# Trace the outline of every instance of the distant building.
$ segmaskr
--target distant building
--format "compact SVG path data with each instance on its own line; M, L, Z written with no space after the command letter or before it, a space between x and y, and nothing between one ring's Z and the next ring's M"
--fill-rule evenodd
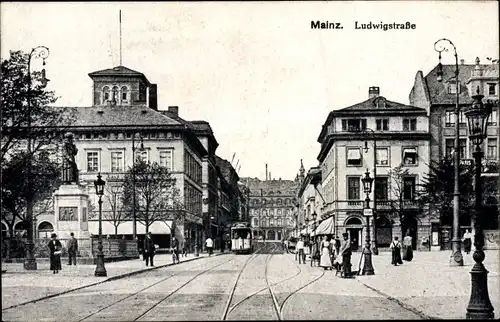
M298 202L297 222L298 226L295 235L302 233L307 234L305 233L313 234L318 227L320 222L324 219L322 209L325 202L323 198L321 182L321 169L318 167L311 167L304 178L300 183L297 196ZM332 221L334 217L330 217Z
M242 178L241 181L249 190L249 217L255 238L268 241L279 241L288 236L294 231L296 221L294 213L296 202L296 198L297 188L299 184L298 180L287 180L277 179L261 180L257 178Z
M430 152L429 147L428 118L425 109L391 101L380 95L379 87L370 87L368 99L354 105L330 112L318 138L321 148L317 158L320 164L323 196L325 200L322 210L324 218L334 217L337 236L345 232L349 233L354 249L361 249L366 231L366 218L363 214L365 195L362 180L368 170L374 178L374 166L377 170L370 197L372 209L376 198L376 237L379 247L388 247L394 235L401 237L407 231L414 236L414 242L429 236L430 225L428 219L415 201L417 187L427 172ZM391 176L391 170L399 166L409 174L398 180ZM401 224L397 211L403 208L407 221ZM376 151L374 151L374 138L376 142Z
M488 123L488 130L487 137L484 141L482 150L484 154L482 173L485 184L491 187L497 187L496 191L485 193L483 203L487 209L484 213L487 217L484 222L486 229L497 230L499 221L497 204L499 200L498 190L500 192L499 170L500 156L498 152L500 148L500 117L498 101L499 97L499 63L489 64L480 64L480 60L476 57L475 64L465 64L463 60L459 66L459 106L461 110L459 117L460 128L459 151L461 163L473 164L472 154L475 148L469 138L467 119L463 111L474 101L470 98L478 92L484 96L483 102L492 101L494 105ZM443 71L442 82L438 82L437 77L438 66L434 67L425 77L421 70L416 73L414 84L409 95L410 104L423 108L429 116L430 146L430 160L438 162L444 159L453 157L455 137L455 118L456 92L455 65L442 65ZM452 220L452 216L446 216L433 223L433 232L439 233L435 246L440 245L445 249L450 248ZM461 235L471 225L470 216L460 216Z

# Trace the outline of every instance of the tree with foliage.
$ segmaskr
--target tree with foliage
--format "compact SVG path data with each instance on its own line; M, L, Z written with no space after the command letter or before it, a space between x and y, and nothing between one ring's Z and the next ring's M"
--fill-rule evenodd
M29 55L21 51L11 51L9 59L2 61L1 66L1 82L0 97L2 138L0 160L3 164L8 156L9 152L21 149L27 151L31 154L35 154L55 141L62 139L61 134L64 130L64 124L69 125L73 119L71 111L62 114L62 109L48 106L55 103L57 99L54 92L46 89L47 81L42 72L31 70L28 74L28 67ZM28 148L27 140L31 143Z
M15 231L14 226L17 221L22 221L27 228L31 224L27 211L28 205L27 201L31 200L33 204L33 218L52 210L52 193L56 190L60 183L60 170L58 164L50 159L48 153L44 151L40 151L31 157L25 151L17 151L6 162L2 164L2 183L1 210L2 218L7 224L11 237L15 236ZM29 181L28 176L32 176Z
M409 211L408 208L409 203L412 203L416 201L416 194L409 197L411 198L406 198L405 193L405 183L404 178L413 176L412 175L407 167L406 169L402 163L389 171L390 189L392 197L391 207L392 213L398 216L403 235L407 229L408 225L415 219L417 215L423 215L421 211Z
M108 183L105 188L105 199L109 207L109 211L103 212L103 219L108 221L114 226L115 230L115 238L118 234L118 226L129 219L129 215L123 208L123 185L119 185L109 182Z
M184 210L184 206L180 198L179 190L176 186L176 180L171 174L167 168L156 163L149 163L141 161L137 161L132 169L130 167L125 176L123 188L123 206L130 216L132 216L133 210L133 198L134 188L136 197L135 208L137 221L145 225L147 233L150 227L155 222L160 221L175 220ZM134 175L135 177L135 186L134 183Z
M440 218L442 223L452 224L453 216L453 208L454 178L455 168L451 159L445 159L439 162L432 161L429 167L429 173L425 175L420 186L418 196L418 200L421 206L428 206L432 212ZM460 205L460 220L463 224L467 224L470 219L470 215L474 210L474 165L468 165L463 163L459 167L459 189L460 195L459 199Z

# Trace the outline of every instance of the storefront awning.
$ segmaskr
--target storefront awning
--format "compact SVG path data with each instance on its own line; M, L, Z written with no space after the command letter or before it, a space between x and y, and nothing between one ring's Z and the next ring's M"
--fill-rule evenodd
M334 217L332 216L322 221L319 225L315 231L315 234L318 235L330 235L335 233Z

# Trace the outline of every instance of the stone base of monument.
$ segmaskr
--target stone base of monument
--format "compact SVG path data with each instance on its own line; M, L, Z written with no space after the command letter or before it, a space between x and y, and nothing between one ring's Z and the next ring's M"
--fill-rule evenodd
M91 238L88 229L88 217L87 213L88 209L88 200L89 198L83 186L76 184L62 184L59 188L53 195L53 199L55 220L55 230L59 238L69 238L70 233L74 233L74 237L78 239L84 239Z

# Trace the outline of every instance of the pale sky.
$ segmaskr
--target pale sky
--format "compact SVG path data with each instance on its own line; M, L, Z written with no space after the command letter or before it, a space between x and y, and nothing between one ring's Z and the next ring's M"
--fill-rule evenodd
M450 38L457 47L459 58L471 64L477 56L486 64L486 57L498 58L498 1L364 1L335 2L225 2L203 3L190 2L78 3L1 3L1 58L6 59L10 50L29 51L40 44L51 48L46 68L50 87L60 97L56 106L90 106L92 102L90 72L119 65L119 10L122 9L123 65L143 73L153 83L158 84L160 110L172 105L178 105L180 116L188 120L205 120L210 122L219 143L218 155L231 161L234 152L241 167L240 176L265 178L265 162L274 178L294 179L302 158L306 169L316 166L320 145L316 140L329 112L366 100L369 86L379 86L382 95L391 100L406 104L417 71L422 70L425 74L437 64L438 56L432 45L441 37ZM362 23L401 23L410 22L416 24L416 30L354 30L355 21ZM342 30L311 30L311 20L341 22ZM453 53L443 53L443 63L454 63ZM40 62L33 62L33 69L40 68Z

